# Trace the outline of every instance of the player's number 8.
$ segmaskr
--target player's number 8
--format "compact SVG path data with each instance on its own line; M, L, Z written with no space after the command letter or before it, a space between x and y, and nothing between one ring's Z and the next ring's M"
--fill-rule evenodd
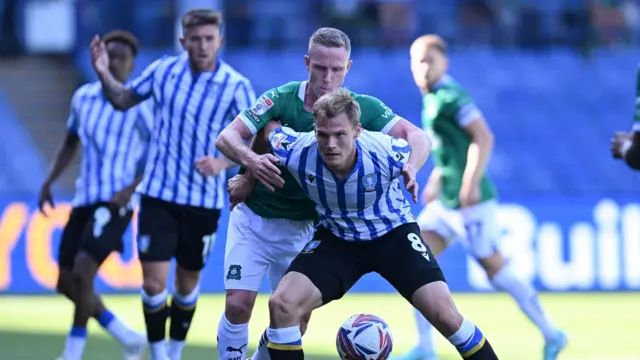
M418 235L414 233L411 233L407 235L408 240L410 241L413 249L418 252L423 253L427 251L427 247L424 244L422 240Z

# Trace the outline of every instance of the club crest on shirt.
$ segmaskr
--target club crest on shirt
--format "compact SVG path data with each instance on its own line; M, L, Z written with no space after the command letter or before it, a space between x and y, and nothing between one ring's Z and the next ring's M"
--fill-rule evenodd
M252 113L259 116L263 115L275 104L272 100L265 96L261 96L258 100L256 104L251 110Z
M376 190L377 182L377 178L376 174L368 174L363 177L362 182L365 192L372 192Z

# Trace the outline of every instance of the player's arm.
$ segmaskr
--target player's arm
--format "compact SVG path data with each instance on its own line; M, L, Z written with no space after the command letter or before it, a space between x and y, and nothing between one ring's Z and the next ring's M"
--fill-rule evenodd
M79 91L72 98L70 114L67 123L67 132L65 137L58 149L54 158L53 163L49 171L41 188L39 196L39 205L40 211L44 214L44 206L46 202L53 207L53 202L51 192L51 186L68 167L76 156L80 141L78 134L79 122L78 110L80 98Z
M251 171L252 175L269 189L274 190L274 186L280 187L284 184L284 180L280 176L280 170L275 166L277 159L271 154L265 154L259 155L249 147L246 143L251 137L255 135L271 120L277 117L279 113L279 104L268 95L273 94L278 90L270 90L261 96L253 107L244 109L220 134L216 141L216 147L230 160L240 165L247 170ZM256 144L257 138L253 141L252 146L260 146L260 144Z
M423 203L427 204L437 199L440 194L441 188L441 171L439 167L435 167L430 174L428 179L424 190L422 195L422 199Z
M91 45L91 56L93 66L103 86L105 96L115 109L123 111L132 107L147 99L151 96L153 89L153 82L155 71L161 59L153 63L145 70L141 76L134 81L132 86L128 87L116 79L109 70L109 60L105 44L98 36L93 38Z
M459 125L463 127L472 140L467 152L467 161L464 172L462 182L462 186L477 186L484 175L488 161L492 153L494 144L494 138L493 134L479 109L469 100L466 104L458 105L456 117Z
M231 110L231 119L235 119L246 109L250 109L255 104L256 100L255 92L249 80L242 80L238 82L234 91L234 98ZM223 158L227 163L227 168L229 168L241 164L225 156ZM243 138L243 145L248 143L252 145L256 141L253 135L247 139ZM227 123L222 127L225 128L231 124Z

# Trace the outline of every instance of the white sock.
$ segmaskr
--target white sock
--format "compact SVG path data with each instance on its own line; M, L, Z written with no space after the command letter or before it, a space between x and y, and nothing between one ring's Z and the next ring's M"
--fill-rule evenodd
M153 360L167 360L166 342L163 340L155 342L149 344L150 355L150 359Z
M169 341L167 349L167 355L170 360L180 360L182 357L182 353L185 345L185 341L182 341L173 339L169 339Z
M522 310L528 317L540 330L547 341L554 339L559 332L558 328L554 325L546 315L541 307L536 289L530 284L518 278L513 272L510 266L506 265L491 279L492 284L498 289L509 293L516 301Z
M485 339L481 331L469 320L465 318L460 327L454 334L447 338L451 344L455 346L459 353L465 358L480 350L484 344Z
M117 340L123 345L128 345L135 341L139 341L144 335L135 331L130 328L106 308L97 318L97 320L104 329Z
M271 360L267 347L267 343L269 342L269 339L267 334L268 330L265 330L262 335L260 339L259 344L256 350L250 359L255 360Z
M244 360L246 356L249 337L248 328L248 323L242 324L233 324L229 322L224 314L223 314L219 322L217 340L219 360Z
M87 333L86 328L82 328L74 326L73 327L66 340L65 347L63 354L63 357L67 360L81 360L86 343Z
M418 332L419 338L419 342L418 344L419 348L429 353L435 353L434 339L433 336L433 327L429 321L423 316L421 312L415 309L415 314Z

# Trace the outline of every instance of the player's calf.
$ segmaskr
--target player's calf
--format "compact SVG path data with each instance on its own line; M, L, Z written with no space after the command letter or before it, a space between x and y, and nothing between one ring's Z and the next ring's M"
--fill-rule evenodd
M152 359L164 359L167 357L165 340L166 334L166 322L169 315L169 309L167 305L168 293L166 286L166 281L170 266L170 262L160 261L154 262L146 261L142 263L143 279L143 284L141 292L146 330Z
M298 272L289 272L284 276L275 292L269 300L270 324L267 334L269 341L267 345L271 360L297 360L304 359L301 337L300 324L301 317L323 304L322 295L318 288L314 285L308 277Z
M226 290L225 303L225 311L219 322L217 338L219 359L224 360L243 360L246 355L249 337L248 325L257 295L257 291L236 289Z
M186 338L194 315L196 310L197 301L199 296L199 283L200 271L196 271L188 270L179 265L176 267L175 292L172 296L170 312L171 318L169 334L170 338L169 345L167 350L169 359L174 360L180 359L184 348Z
M482 333L470 320L464 318L457 309L454 303L447 285L444 281L436 281L424 285L413 294L412 299L413 305L432 323L434 327L454 345L462 357L466 359L485 360L499 359Z

